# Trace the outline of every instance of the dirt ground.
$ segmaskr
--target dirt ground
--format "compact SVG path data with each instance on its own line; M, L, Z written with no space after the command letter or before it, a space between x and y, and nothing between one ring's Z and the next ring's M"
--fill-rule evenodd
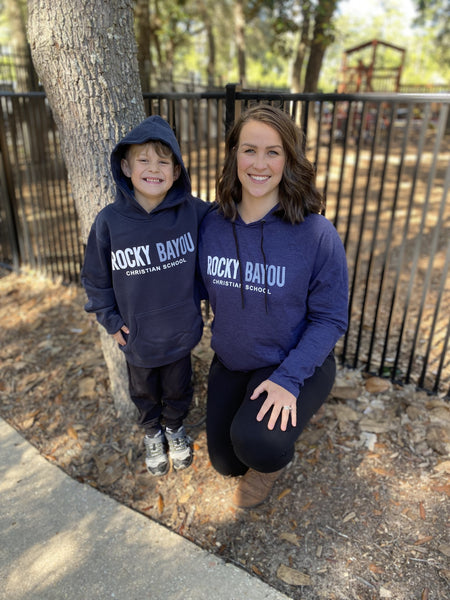
M204 423L206 380L210 355L207 336L193 353L196 393L188 420L190 434L194 440L195 458L192 468L157 479L146 474L142 434L136 424L118 420L109 393L108 380L94 319L83 312L84 292L75 286L63 286L30 273L21 275L9 274L0 278L0 360L3 367L0 382L0 415L25 437L48 459L79 481L92 486L269 583L293 600L376 600L450 600L450 476L450 404L443 398L428 396L410 386L400 387L357 371L340 368L333 390L324 408L299 438L294 459L277 483L269 501L252 511L233 509L229 499L237 482L216 474L208 461Z

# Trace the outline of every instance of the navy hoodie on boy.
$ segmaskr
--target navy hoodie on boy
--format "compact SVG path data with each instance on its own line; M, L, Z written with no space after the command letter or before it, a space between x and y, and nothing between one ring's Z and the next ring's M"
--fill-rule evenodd
M99 211L89 235L81 277L88 299L85 310L96 313L98 321L111 334L116 334L124 324L129 328L129 335L123 334L127 346L121 346L129 363L139 367L151 368L171 363L187 355L201 338L203 326L199 298L195 285L195 273L197 254L198 226L210 206L205 202L192 196L190 180L183 162L179 145L169 124L159 116L151 116L126 135L116 146L111 155L111 167L116 186L116 201ZM181 173L164 199L155 209L148 213L136 201L130 179L123 174L120 164L128 145L141 144L149 141L160 141L169 146L181 168Z
M205 218L201 226L199 242L199 257L200 269L214 314L211 345L221 362L230 370L247 371L274 365L274 371L269 379L286 389L297 397L305 380L323 363L347 328L348 298L348 282L346 258L342 243L335 228L324 216L317 214L308 215L302 223L294 225L283 221L274 214L278 205L260 221L247 224L238 215L234 223L224 218L219 210L213 210Z

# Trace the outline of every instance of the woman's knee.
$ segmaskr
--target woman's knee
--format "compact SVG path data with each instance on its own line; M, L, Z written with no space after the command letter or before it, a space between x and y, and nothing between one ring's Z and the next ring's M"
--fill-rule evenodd
M255 425L249 432L249 428L242 426L234 421L231 431L231 438L235 454L241 462L250 468L263 472L271 472L279 469L283 467L292 459L294 448L286 436L286 433L279 430L268 430L267 424L255 421Z

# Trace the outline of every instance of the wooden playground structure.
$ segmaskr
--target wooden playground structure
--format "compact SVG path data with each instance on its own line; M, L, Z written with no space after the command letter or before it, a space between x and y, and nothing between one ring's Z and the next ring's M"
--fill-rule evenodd
M344 52L338 86L338 93L390 92L400 92L400 82L405 59L406 49L375 39L349 49ZM390 51L390 62L393 66L388 67L383 55L386 50ZM397 61L393 52L400 55Z

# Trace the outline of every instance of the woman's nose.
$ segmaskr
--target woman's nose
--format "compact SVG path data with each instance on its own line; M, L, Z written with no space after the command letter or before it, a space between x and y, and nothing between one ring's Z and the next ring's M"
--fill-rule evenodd
M261 170L265 169L266 165L266 162L264 153L255 153L254 167Z

